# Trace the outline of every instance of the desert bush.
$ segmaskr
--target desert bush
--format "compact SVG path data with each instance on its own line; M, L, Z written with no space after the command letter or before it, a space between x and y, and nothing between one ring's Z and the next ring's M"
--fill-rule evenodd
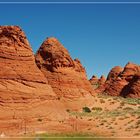
M104 123L100 123L100 125L104 125Z
M112 118L112 121L115 121L116 119L117 118Z
M83 112L88 113L92 112L91 111L89 107L83 107Z
M127 123L129 124L133 122L135 120L131 120Z
M130 128L126 128L125 131L131 131L131 129Z
M106 102L102 99L100 99L100 103L104 103Z
M136 123L136 125L140 125L140 121L139 119Z
M135 112L131 113L131 116L135 117L135 113L133 113Z
M38 118L37 121L42 122L42 119L40 118Z
M108 112L107 116L110 117L114 117L118 116L123 115L122 112L120 112L116 110Z
M128 111L133 111L134 109L130 107L126 107L124 108L123 109L123 110Z
M109 105L115 104L115 102L113 101L109 103L111 104Z
M123 119L125 118L122 117L118 118L118 120L125 120Z
M109 97L108 101L112 101L111 97L110 99Z
M140 134L139 133L135 133L134 136L139 136Z
M123 99L125 103L129 104L134 105L140 104L140 99L136 98L125 98Z
M118 101L119 101L119 97L113 97L113 100Z
M108 121L106 120L102 120L103 123L104 121L104 123Z
M109 129L113 129L113 127L111 126L109 127L107 128Z
M135 119L140 119L140 116L139 116Z
M88 121L92 121L92 119L88 119Z
M120 105L120 106L124 106L125 104L125 102L121 102Z
M68 112L70 112L70 110L68 109L65 110Z
M92 110L97 111L102 111L102 108L100 107L92 107Z
M111 130L111 133L115 133L114 129L112 132Z

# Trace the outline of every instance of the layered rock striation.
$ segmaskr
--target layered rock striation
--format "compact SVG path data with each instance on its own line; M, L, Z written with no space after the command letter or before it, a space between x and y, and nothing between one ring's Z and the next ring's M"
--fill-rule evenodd
M132 97L133 98L140 98L140 66L130 62L128 62L124 68L120 67L121 66L116 66L113 68L112 68L107 77L107 79L106 80L104 76L100 76L102 77L98 79L96 76L94 76L89 80L93 88L96 93L104 94L114 96Z
M39 68L44 74L48 80L49 83L52 87L57 96L61 98L62 97L71 99L76 98L83 97L92 94L93 91L91 86L87 78L86 74L85 69L77 58L73 60L70 55L66 48L55 38L53 37L50 38L47 38L42 44L38 51L37 52L35 57L36 59L36 63Z
M37 126L37 119L41 117L45 118L46 120L49 119L55 120L67 117L64 105L59 101L51 86L48 83L47 79L37 66L35 62L35 58L30 45L24 33L19 26L0 26L0 121L0 132L4 132L9 135L14 133L18 134L19 133L23 133L24 129L22 126L22 123L27 123L28 126L32 126L34 127L29 127L29 131L33 131ZM27 121L29 122L25 122L25 118ZM45 110L47 111L40 111Z
M129 97L140 97L139 91L140 87L139 83L140 77L139 78L140 72L140 66L129 62L124 68L122 68L118 66L114 67L110 72L107 78L106 82L105 93L109 94L110 95L118 96Z

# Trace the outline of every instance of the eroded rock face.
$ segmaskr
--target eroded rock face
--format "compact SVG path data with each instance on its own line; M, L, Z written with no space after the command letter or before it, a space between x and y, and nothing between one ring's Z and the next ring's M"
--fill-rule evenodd
M78 59L73 60L68 52L63 46L56 38L52 37L45 40L37 52L36 57L36 61L37 65L47 78L49 83L53 88L55 92L59 97L70 98L70 99L82 97L82 96L89 95L91 92L92 94L92 88L88 80L87 79L85 70Z
M130 97L135 98L139 97L140 99L140 73L136 75L135 75L129 84L127 89L129 90L126 90L126 92L124 94L125 97Z
M96 93L102 93L104 91L105 87L105 83L106 79L104 75L102 75L98 80L98 77L93 75L91 79L89 80L93 88Z
M97 76L93 75L91 79L89 80L91 84L91 85L95 85L98 84L98 80L99 80Z
M107 77L107 80L105 86L105 93L106 93L110 95L119 96L123 87L127 84L127 82L121 79L120 76L123 71L123 68L119 66L114 66L116 67L112 68Z
M99 85L103 85L105 83L106 79L104 75L102 75L99 80Z
M140 66L129 62L124 68L122 68L118 66L113 68L109 74L105 85L106 86L105 89L105 93L109 94L110 95L116 96L120 96L120 95L124 97L140 97L138 93L137 94L139 87L139 76L138 76L140 72ZM138 90L135 90L136 89Z
M138 74L140 71L140 66L132 63L128 62L124 68L124 69L121 75L119 76L123 79L124 79L129 82L130 81L132 80L134 76Z
M0 74L0 79L15 80L21 80L38 82L45 83L48 81L46 79L37 67L34 60L34 56L32 50L26 37L23 31L17 26L0 26L0 67L1 65Z
M116 67L112 68L108 75L107 80L109 80L107 81L112 80L119 76L123 70L123 68L119 66L114 66Z
M19 128L14 126L16 122L16 126L21 126L21 122L25 118L31 122L29 123L35 123L35 120L40 116L47 118L55 119L65 117L65 109L63 105L58 100L51 86L49 85L47 80L43 73L40 71L35 62L35 59L32 50L28 41L23 31L17 26L0 26L0 120L7 120L6 123L2 121L0 123L0 131L8 133L10 131L19 130ZM49 114L48 115L47 111L54 112ZM41 113L40 110L47 110ZM13 129L10 130L11 126Z

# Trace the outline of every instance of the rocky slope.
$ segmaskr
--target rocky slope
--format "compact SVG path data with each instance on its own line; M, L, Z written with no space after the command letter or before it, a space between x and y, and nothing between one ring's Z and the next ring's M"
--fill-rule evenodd
M17 26L0 26L0 67L1 65L0 72L0 132L4 132L9 133L9 131L13 131L15 129L23 131L19 128L22 120L23 124L25 117L29 122L34 122L40 117L44 117L54 119L62 118L66 117L66 113L64 105L59 101L51 86L48 83L46 78L38 68L36 65L34 56L32 50L28 41L23 31ZM43 112L39 110L48 110ZM53 113L48 113L48 111Z
M42 125L46 123L50 126L48 131L52 131L55 127L55 122L59 125L59 121L64 120L69 118L68 114L66 110L79 110L86 105L92 104L93 99L92 95L91 95L93 91L91 85L87 79L85 70L78 59L73 60L70 56L67 50L60 44L58 40L54 38L50 38L45 41L44 42L38 51L35 58L30 45L24 33L19 26L0 26L0 88L0 132L3 132L7 135L11 135L18 134L22 135L28 127L28 133L34 133L34 131L42 131L46 130L46 125Z
M84 100L78 105L76 105L77 103L72 102L70 106L75 106L74 108L80 106L86 105L87 99L89 100L88 103L90 103L90 101L92 98L91 94L93 93L92 87L87 79L86 73L84 68L78 59L73 60L70 55L66 48L55 38L53 37L49 38L47 38L42 44L38 51L37 50L36 57L35 55L37 65L44 74L48 80L49 83L52 87L55 93L57 94L58 98L66 100L81 100L79 101Z

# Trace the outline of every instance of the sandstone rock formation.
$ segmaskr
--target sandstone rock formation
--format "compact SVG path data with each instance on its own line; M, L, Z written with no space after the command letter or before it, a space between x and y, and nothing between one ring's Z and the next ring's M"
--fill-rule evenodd
M140 89L139 80L140 66L129 62L124 68L122 68L118 66L113 68L110 72L107 78L107 80L105 86L105 90L104 92L110 95L118 96L122 95L120 96L127 97L140 97L139 94L139 87Z
M128 86L125 92L123 93L122 93L124 97L128 97L137 98L139 97L140 99L140 73L136 75L135 75L128 85Z
M102 93L104 91L105 87L105 83L106 79L105 76L102 75L98 80L98 77L97 77L93 75L91 79L89 80L96 94L97 93Z
M140 96L140 66L132 63L128 62L124 68L120 67L121 66L116 66L113 68L112 68L107 77L107 79L103 76L99 79L95 76L94 76L89 80L95 92L101 94L105 94L115 96L121 96L126 97L139 98Z
M97 85L99 80L97 76L93 75L91 79L89 80L92 86L93 84L93 86L96 85Z
M49 84L52 86L54 91L57 95L60 98L65 97L63 98L74 99L78 99L81 97L88 96L90 97L93 91L92 92L92 88L87 78L85 70L78 59L73 60L70 56L70 55L66 48L63 47L63 46L56 38L52 37L51 38L47 38L43 43L39 49L36 54L36 61L37 65L44 74L48 80Z
M98 83L99 81L99 85L103 85L105 83L106 79L104 75L102 75L99 80Z
M108 82L110 80L117 79L115 78L119 76L119 73L120 75L123 70L123 68L119 66L114 66L116 67L112 68L107 77Z
M23 31L17 26L0 26L0 67L1 65L0 72L0 128L0 132L4 132L8 133L8 131L14 131L16 126L16 130L23 131L20 124L26 118L30 123L36 122L36 121L40 116L42 117L54 119L63 118L66 116L65 109L64 105L59 101L50 85L49 86L48 82L46 78L38 68L36 65L34 56L31 48L29 44ZM41 113L40 110L47 110ZM52 112L51 114L47 111Z

